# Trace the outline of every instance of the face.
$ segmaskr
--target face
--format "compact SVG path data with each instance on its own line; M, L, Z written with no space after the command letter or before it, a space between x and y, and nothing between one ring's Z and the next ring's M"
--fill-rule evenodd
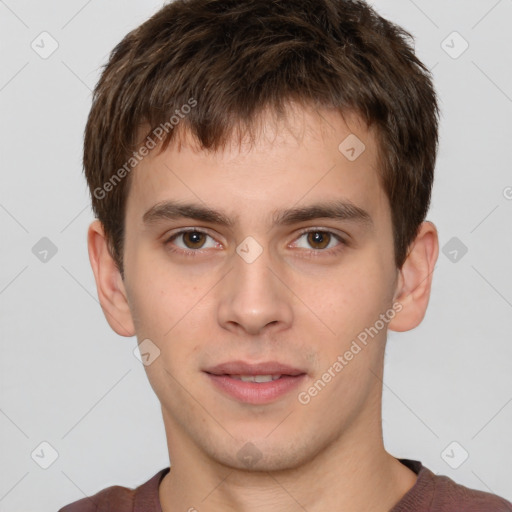
M380 381L376 377L382 365L387 325L383 317L391 317L397 274L394 264L392 229L389 204L377 176L377 149L374 137L355 117L342 117L334 112L296 109L285 122L264 121L254 144L233 145L214 153L200 150L188 135L180 149L173 143L164 153L147 156L133 172L126 213L125 268L124 288L139 343L146 340L152 362L145 366L150 383L161 403L171 456L183 448L208 460L234 467L270 470L297 467L329 446L365 437L380 421ZM365 143L353 150L341 143L350 135Z

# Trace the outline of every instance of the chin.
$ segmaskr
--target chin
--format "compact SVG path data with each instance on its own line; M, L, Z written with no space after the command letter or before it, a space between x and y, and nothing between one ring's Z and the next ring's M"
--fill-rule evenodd
M212 451L210 447L205 447L210 456L219 463L232 469L253 472L261 472L291 470L300 467L312 457L311 444L308 445L309 449L299 440L293 440L290 435L286 435L287 442L281 437L277 436L273 439L268 439L268 431L259 437L254 436L241 439L240 435L236 441L231 439L226 442L225 451L219 451L220 442Z

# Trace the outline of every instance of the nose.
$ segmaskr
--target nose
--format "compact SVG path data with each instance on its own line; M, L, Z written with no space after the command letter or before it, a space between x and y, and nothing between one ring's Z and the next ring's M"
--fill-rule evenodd
M270 328L274 332L288 328L291 324L293 314L290 301L293 295L286 285L286 277L283 273L282 267L273 262L267 250L263 249L262 253L256 259L246 258L242 252L233 254L233 266L221 283L222 289L218 309L218 322L224 328L242 334L261 335Z

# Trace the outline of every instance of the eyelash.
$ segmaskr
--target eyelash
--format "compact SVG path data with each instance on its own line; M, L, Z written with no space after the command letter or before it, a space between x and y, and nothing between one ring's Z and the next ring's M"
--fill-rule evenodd
M298 236L295 240L299 240L303 235L310 233L318 233L327 234L334 238L340 243L332 249L310 249L312 250L303 249L300 251L305 251L314 257L321 257L322 253L324 254L333 255L337 254L349 245L344 238L334 232L325 229L315 228L309 228L300 232ZM207 232L197 228L192 228L190 229L182 230L173 234L165 240L164 245L166 246L170 245L173 240L186 233L195 232L201 233L212 238ZM194 257L204 252L205 250L198 249L196 250L192 249L186 250L173 248L169 248L170 252L189 257Z

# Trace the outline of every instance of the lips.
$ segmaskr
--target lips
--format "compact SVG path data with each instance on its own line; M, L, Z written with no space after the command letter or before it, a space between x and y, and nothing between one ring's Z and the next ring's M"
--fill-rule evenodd
M268 404L286 396L300 385L306 377L306 372L301 369L277 362L268 362L252 364L241 361L231 361L203 370L215 388L237 401L257 405Z
M304 370L281 363L272 361L252 364L242 361L231 361L203 370L207 373L215 375L227 375L235 377L244 376L279 376L297 376L306 373Z

